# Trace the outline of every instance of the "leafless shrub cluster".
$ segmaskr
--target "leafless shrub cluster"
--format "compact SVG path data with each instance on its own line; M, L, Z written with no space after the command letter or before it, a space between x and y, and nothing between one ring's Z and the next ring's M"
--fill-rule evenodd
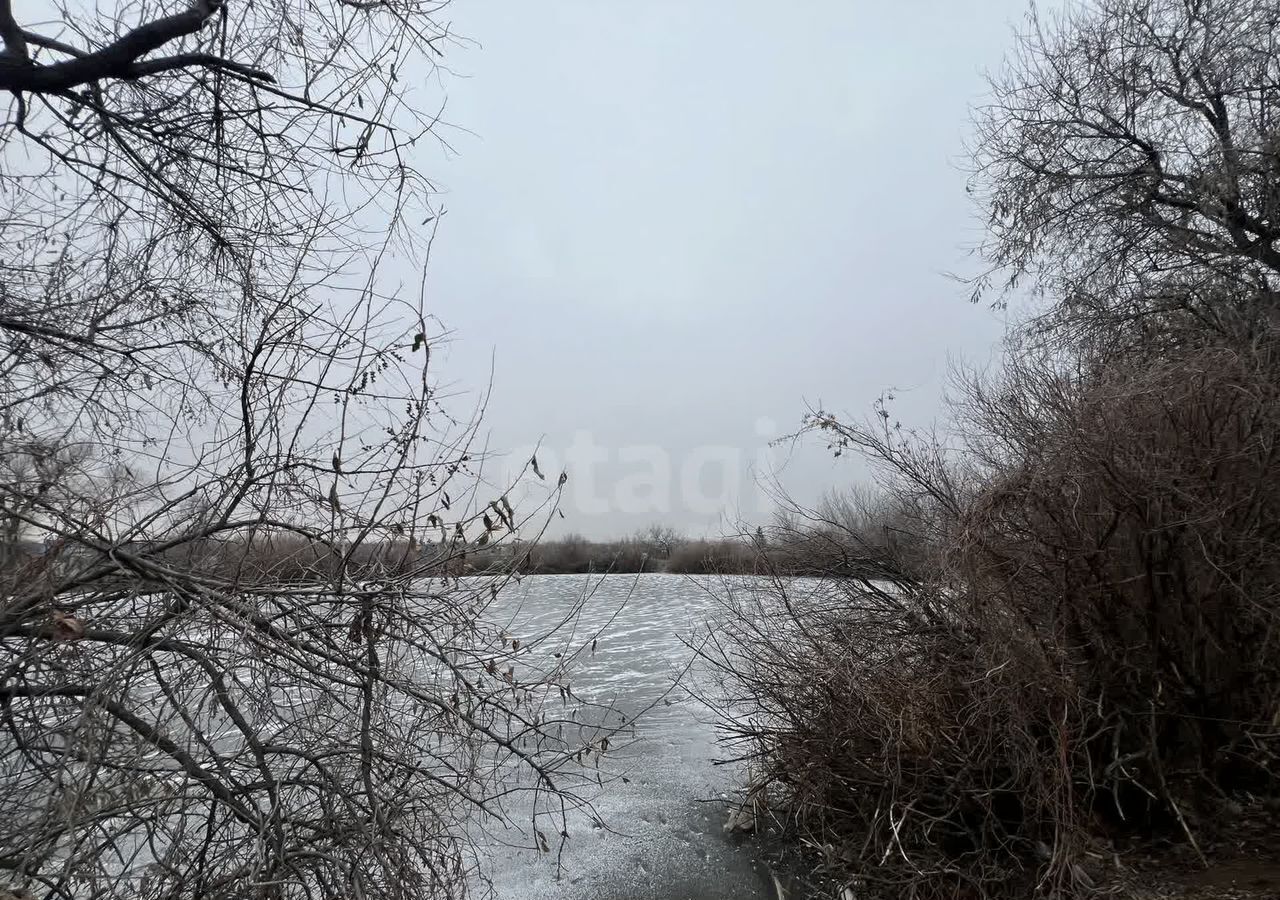
M558 842L583 773L576 762L606 734L577 717L568 668L582 640L506 633L501 595L508 571L460 582L442 576L473 548L508 540L533 512L514 511L501 490L483 488L470 425L452 434L434 428L425 346L414 333L375 336L276 305L240 361L196 381L212 387L132 394L110 438L94 425L63 427L49 443L13 426L4 444L1 510L7 535L0 607L2 732L0 736L0 863L17 883L64 896L435 896L461 895L476 876L464 825L477 817L504 824L517 808L532 840L547 848ZM376 391L365 391L364 358L378 374Z
M590 541L579 535L570 535L554 540L542 540L517 554L517 564L521 572L538 574L629 573L664 572L687 574L708 573L744 573L756 570L753 545L736 538L690 540L665 527L652 526L630 537L611 541Z
M737 574L752 573L756 571L756 549L750 542L732 538L723 538L715 540L697 540L684 543L675 550L668 561L665 571L683 574Z
M930 547L921 537L919 509L905 499L856 489L828 493L816 507L803 506L783 494L778 497L780 508L771 527L760 527L752 539L753 546L767 556L769 571L800 576L828 576L909 578L926 566Z
M1270 331L1249 348L1209 342L1144 362L1125 358L1086 376L1068 374L1042 358L1016 357L1001 381L970 384L969 446L958 455L915 437L816 415L812 424L834 440L882 459L888 493L932 508L916 536L932 550L923 570L916 556L871 575L834 569L818 582L778 579L727 590L715 640L706 647L730 705L726 737L752 765L751 800L765 806L836 868L886 896L1016 895L1033 887L1066 894L1090 888L1108 841L1156 829L1195 841L1219 800L1240 791L1264 794L1280 790L1280 668L1275 664L1280 588L1276 442L1280 435L1280 335ZM930 456L936 463L921 470L911 460Z
M829 549L814 578L725 585L722 614L702 650L719 679L727 741L751 771L747 798L863 897L1080 896L1097 889L1117 851L1159 835L1180 839L1192 856L1207 852L1218 811L1232 799L1280 794L1280 568L1280 464L1280 327L1275 315L1276 52L1280 6L1264 1L1103 0L1052 21L1035 18L978 116L976 191L991 217L986 255L995 269L1032 282L1051 302L1011 338L1000 374L962 376L946 434L905 432L882 403L867 423L815 411L804 429L869 460L879 476L873 494L784 518L780 537Z
M665 546L639 536L613 541L591 541L578 534L570 534L561 538L541 541L522 555L519 561L521 571L533 574L636 573L662 571L669 551Z

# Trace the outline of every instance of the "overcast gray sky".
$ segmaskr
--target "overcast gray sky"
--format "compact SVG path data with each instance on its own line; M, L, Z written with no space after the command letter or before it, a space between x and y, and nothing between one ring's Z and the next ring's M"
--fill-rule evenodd
M1026 0L866 2L862 0L652 0L642 3L607 0L461 0L449 9L457 30L478 46L451 54L446 119L471 133L447 132L457 154L431 165L449 210L434 249L430 288L432 310L455 332L445 374L468 389L484 386L493 361L494 395L486 421L492 447L517 457L541 438L543 463L570 471L562 530L604 538L660 520L692 533L715 532L740 517L759 521L768 509L750 485L762 468L776 468L783 484L805 500L858 478L858 468L815 447L765 453L768 439L795 427L809 402L860 415L885 388L898 387L901 420L925 425L938 415L949 359L988 362L1005 325L998 315L970 304L946 272L973 269L967 253L981 226L964 190L963 149L970 104L982 99L982 71L998 65Z

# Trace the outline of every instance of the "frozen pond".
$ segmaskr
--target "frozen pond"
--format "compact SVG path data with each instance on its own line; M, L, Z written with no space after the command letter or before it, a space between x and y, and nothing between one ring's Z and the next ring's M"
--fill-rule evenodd
M775 897L767 866L753 857L751 848L723 834L726 808L721 799L732 787L734 772L711 764L717 755L711 714L679 686L672 691L672 681L688 663L691 653L679 640L692 634L711 607L703 581L676 575L615 576L602 579L579 576L533 576L503 592L517 623L530 634L552 626L585 590L595 589L580 619L579 633L589 633L609 623L595 653L574 672L575 693L596 701L613 701L628 717L653 705L639 723L634 739L608 758L609 771L620 776L601 791L594 806L608 827L601 829L584 820L572 830L557 872L555 855L504 847L501 834L489 836L488 867L499 900L578 900L749 900Z

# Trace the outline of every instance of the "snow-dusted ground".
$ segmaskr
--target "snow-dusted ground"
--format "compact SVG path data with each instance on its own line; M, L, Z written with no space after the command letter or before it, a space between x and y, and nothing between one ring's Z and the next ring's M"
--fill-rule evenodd
M726 809L721 799L731 787L733 772L710 764L716 754L711 716L681 688L671 689L672 679L691 657L679 639L691 635L709 608L708 597L695 581L677 575L610 576L596 586L577 631L588 634L611 619L594 655L579 668L574 679L574 693L593 701L613 701L629 715L657 703L640 721L634 741L609 756L608 769L624 777L607 784L594 804L608 828L594 828L586 820L571 828L558 875L555 855L509 849L498 835L489 838L488 867L499 900L729 900L774 897L768 868L753 858L750 845L741 846L722 832ZM555 622L589 584L584 576L541 576L528 578L510 590L518 621L532 633Z

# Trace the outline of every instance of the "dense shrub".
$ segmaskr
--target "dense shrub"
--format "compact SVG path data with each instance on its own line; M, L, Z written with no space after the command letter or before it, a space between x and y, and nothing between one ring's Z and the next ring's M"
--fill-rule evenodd
M679 546L672 554L666 565L666 572L682 574L748 574L757 571L757 559L752 544L743 541L724 539L690 541Z
M630 574L664 572L687 574L711 573L738 574L755 571L756 561L751 545L735 539L707 540L687 540L656 526L631 537L613 541L590 541L579 535L572 534L558 540L543 540L520 556L519 569L524 574L573 574L596 573Z
M921 567L927 547L920 543L916 519L918 510L901 506L900 499L856 490L829 493L815 508L802 507L785 498L786 508L780 510L768 531L761 529L755 543L768 559L765 568L774 573L801 576L872 578L887 577L908 578Z
M661 571L662 564L655 547L636 539L600 542L592 542L576 534L557 540L544 540L522 558L521 571L534 574L634 573Z
M1216 802L1234 792L1273 793L1280 789L1276 716L1280 706L1280 460L1280 332L1264 324L1229 337L1192 330L1151 356L1124 355L1068 368L1022 347L997 383L973 380L958 411L969 440L962 452L882 427L849 425L821 415L813 421L837 443L862 449L883 465L886 501L915 511L913 559L901 567L921 575L827 580L818 588L781 579L726 590L713 662L736 705L725 733L753 763L752 800L770 806L786 829L828 852L837 866L886 896L1023 895L1033 887L1066 893L1084 890L1096 877L1088 854L1105 841L1161 833L1196 840Z
M855 526L838 533L883 565L879 577L820 561L821 582L775 580L726 587L723 615L703 651L722 679L729 739L751 766L750 800L770 807L779 825L860 885L853 893L897 898L1088 893L1116 845L1174 834L1203 858L1219 803L1280 792L1280 330L1277 326L1280 224L1275 34L1280 8L1274 0L1101 0L1045 14L1034 12L975 115L971 188L988 222L980 253L991 268L973 283L975 299L993 287L1000 303L1029 286L1044 300L1013 334L1000 376L965 380L945 436L903 433L883 404L869 423L850 423L819 411L808 422L838 450L862 453L877 467L897 546ZM801 520L803 536L831 535L830 521L821 516Z

